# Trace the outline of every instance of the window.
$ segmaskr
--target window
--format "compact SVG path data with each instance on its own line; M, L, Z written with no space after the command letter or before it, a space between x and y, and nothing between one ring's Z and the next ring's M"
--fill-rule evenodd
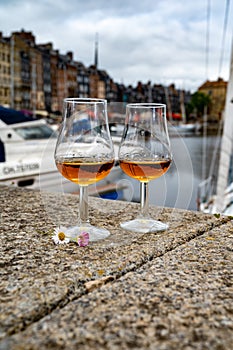
M51 137L57 137L57 136L53 129L52 129L46 125L37 125L35 126L28 126L23 127L15 128L15 130L22 138L26 140L39 139L47 139Z

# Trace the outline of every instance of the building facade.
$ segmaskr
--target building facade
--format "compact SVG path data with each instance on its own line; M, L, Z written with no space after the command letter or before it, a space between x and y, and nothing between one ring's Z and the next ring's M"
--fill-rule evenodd
M79 96L81 98L88 98L90 95L90 81L88 69L80 62L76 62L77 72L77 78L76 76L77 84L77 96Z
M0 105L2 105L8 107L10 106L10 95L11 75L11 65L10 48L10 44L9 39L3 37L1 31L0 34Z
M218 78L218 80L216 81L210 81L208 80L202 85L198 88L198 91L210 96L211 102L209 109L208 116L208 120L213 122L221 120L223 111L224 111L226 95L227 87L227 82L222 79L223 78Z
M22 31L12 33L10 37L4 38L0 32L0 104L5 105L20 110L27 110L36 115L61 114L63 106L63 101L65 97L102 98L106 99L110 102L153 102L164 103L168 105L171 116L175 113L180 113L180 98L181 92L172 85L165 87L161 85L154 85L150 82L146 83L138 82L136 87L116 83L105 70L98 69L98 53L95 49L94 64L88 67L82 63L74 60L72 50L63 55L57 50L54 49L52 43L37 44L34 35L30 32ZM184 100L186 104L190 99L190 92L183 92Z

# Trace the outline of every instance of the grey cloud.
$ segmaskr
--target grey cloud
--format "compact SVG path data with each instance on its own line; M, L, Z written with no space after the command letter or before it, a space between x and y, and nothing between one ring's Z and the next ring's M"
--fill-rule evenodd
M54 42L54 47L62 52L73 50L75 59L88 65L94 62L94 43L95 33L99 32L99 57L100 67L107 70L114 80L133 84L140 80L145 82L149 80L153 82L174 82L180 85L182 81L186 88L195 89L206 79L205 70L206 3L201 0L196 0L195 2L178 0L145 0L141 3L134 0L40 0L36 2L32 0L0 0L0 29L4 35L8 35L13 31L23 29L33 31L38 42ZM210 79L216 79L221 42L224 12L224 5L218 0L212 0L209 67ZM228 79L231 32L233 18L231 9L225 50L223 70L223 78Z

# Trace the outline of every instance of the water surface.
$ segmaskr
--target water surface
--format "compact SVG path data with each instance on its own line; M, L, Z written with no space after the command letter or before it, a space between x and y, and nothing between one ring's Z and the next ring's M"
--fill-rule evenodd
M173 156L173 162L166 174L159 178L150 182L149 187L149 194L150 204L184 209L197 210L197 188L201 181L202 181L212 173L217 174L217 168L219 156L219 143L220 139L216 136L209 136L205 137L199 136L193 136L189 137L177 137L171 138L171 145ZM128 189L124 191L124 200L140 202L140 196L139 181L130 178L123 173L118 180L119 186L122 182L128 185Z

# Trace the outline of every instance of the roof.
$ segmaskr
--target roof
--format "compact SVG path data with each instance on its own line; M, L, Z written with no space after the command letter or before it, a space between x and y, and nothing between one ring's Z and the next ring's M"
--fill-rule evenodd
M227 86L227 82L220 78L218 80L214 81L210 81L208 80L199 87L198 90L204 89L208 89L209 87L209 89L214 88L225 87Z
M31 117L27 116L23 113L22 112L0 106L0 120L1 120L6 124L8 125L18 123L30 121L31 121L35 120Z

